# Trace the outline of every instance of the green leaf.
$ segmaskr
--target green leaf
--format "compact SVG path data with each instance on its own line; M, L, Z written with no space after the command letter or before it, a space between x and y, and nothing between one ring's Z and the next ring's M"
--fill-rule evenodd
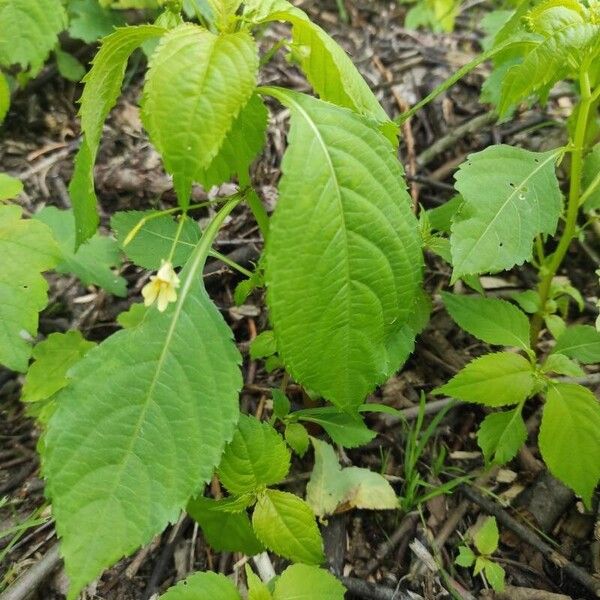
M491 462L502 465L513 459L526 440L527 432L521 413L521 409L519 407L510 411L494 413L487 415L480 427L477 434L477 443L482 450L487 464Z
M214 550L218 551L241 552L250 556L263 552L264 548L255 535L249 518L245 510L240 512L233 512L222 510L223 500L212 500L208 498L198 497L189 502L186 509L187 513L201 526L205 539Z
M181 581L176 585L160 596L159 600L242 600L240 595L232 581L224 575L208 571L206 572L199 572L192 575Z
M21 194L23 190L23 183L18 179L8 175L4 173L0 173L0 201L9 200L7 199L15 198Z
M271 3L272 7L257 15L257 22L273 21L277 20L290 22L293 27L293 43L300 48L300 65L312 87L322 99L370 117L381 123L388 123L391 127L389 133L398 128L393 125L366 82L356 68L350 57L345 52L323 29L311 21L304 12L285 1L278 0ZM251 10L256 2L246 2L247 7Z
M476 557L472 550L466 546L459 546L459 553L454 562L456 564L463 567L467 568L472 566L475 561Z
M298 423L290 423L286 426L284 435L286 441L293 451L301 457L303 457L307 450L309 445L309 436L305 427Z
M26 372L32 348L27 338L36 335L38 326L38 313L46 306L48 285L41 273L55 266L58 260L59 250L47 226L34 220L21 220L21 208L14 205L0 205L0 253L3 263L0 273L0 321L4 324L0 331L0 363L13 371Z
M556 353L548 356L542 367L542 371L546 373L555 373L571 377L584 377L585 373L581 367L575 362L563 354Z
M7 66L18 64L24 69L29 68L32 73L37 73L57 42L57 35L67 27L67 16L61 0L0 0L0 30L2 34L0 38L0 64Z
M544 233L551 235L555 232L562 205L562 196L555 173L554 164L559 154L556 150L543 153L538 153L499 144L469 156L456 175L456 189L462 194L464 202L452 225L451 246L455 279L466 274L475 274L505 270L530 259L535 236Z
M6 76L0 71L0 124L2 124L7 114L10 107L10 87L7 80ZM2 185L1 179L4 174L0 173L0 190ZM2 196L2 192L0 191L0 200L5 199Z
M475 296L465 296L446 293L442 293L442 298L445 306L453 320L464 330L485 342L490 344L519 347L527 351L530 347L530 329L528 317L515 306L505 300Z
M57 395L57 410L49 423L42 454L44 474L71 586L68 599L73 600L84 586L99 575L103 569L149 541L170 522L174 522L189 500L212 475L227 442L233 436L239 412L238 394L243 382L239 367L241 358L232 339L232 333L204 289L200 274L214 236L234 204L228 204L215 217L182 273L178 299L163 312L151 308L142 323L136 327L115 333L89 352L71 371L71 383Z
M533 368L529 361L520 355L506 352L488 354L475 359L469 363L455 376L447 383L433 391L436 395L446 394L464 401L482 404L493 407L517 404L526 399L533 391L535 380Z
M582 179L582 187L584 191L591 185L594 180L600 173L600 144L596 144L586 156L584 160ZM584 203L584 209L588 212L595 209L600 209L600 186L597 186Z
M49 335L47 339L36 345L31 353L35 361L29 368L22 390L21 400L25 402L36 402L48 399L68 384L67 371L82 358L92 348L97 344L93 342L85 340L79 331L71 331L64 333L54 333Z
M554 338L558 338L562 336L565 332L567 328L567 325L564 319L558 315L554 314L544 315L544 322L546 326Z
M589 509L593 492L600 478L600 445L597 440L600 429L600 404L592 392L586 388L573 384L551 383L548 389L539 435L539 447L543 458L551 473L581 496Z
M110 34L114 28L119 26L124 25L124 19L120 14L102 7L97 0L70 0L68 4L68 9L70 17L69 32L70 37L81 40L87 43L91 43L95 42L100 38Z
M540 306L540 298L538 292L533 290L527 290L522 292L518 292L511 295L512 299L520 306L522 310L526 312L531 314L535 314L539 310Z
M162 28L150 25L120 28L102 40L102 44L92 63L92 67L84 79L85 84L80 101L81 128L84 135L75 163L75 169L69 187L76 223L76 240L77 246L90 238L96 231L99 219L96 210L96 197L94 187L93 169L102 133L103 123L116 102L121 88L128 59L131 53L147 40L160 36L166 31Z
M84 67L73 55L58 48L56 48L54 52L56 57L56 62L58 71L62 77L74 82L79 82L84 76L86 72Z
M484 573L488 582L494 591L499 593L505 590L504 589L505 571L501 566L490 560L486 560L484 568Z
M248 586L248 600L272 600L272 596L269 589L251 569L249 565L246 562L245 568L246 578Z
M264 146L268 116L268 111L259 96L254 94L240 112L227 133L217 154L207 168L198 170L197 180L207 190L214 186L228 181L234 176L243 176L247 173L252 163Z
M177 234L178 224L170 215L160 215L155 211L127 211L115 213L111 218L111 225L120 246L130 260L137 265L149 270L157 270L161 265L161 260L166 259L169 255ZM171 262L176 267L185 264L200 239L201 233L197 224L191 218L186 218L180 233ZM140 225L141 221L142 225L128 244L124 244L132 230Z
M600 332L592 326L586 325L575 325L567 328L558 338L557 342L552 352L563 354L569 357L577 360L584 364L591 364L600 362Z
M276 581L273 594L273 600L312 600L317 599L344 600L345 587L328 571L316 567L303 564L296 564L288 567Z
M461 195L457 195L439 206L426 211L430 226L434 230L450 234L452 221L455 215L462 205L463 201Z
M75 218L72 210L61 210L51 206L45 206L34 218L49 226L61 249L61 262L54 268L58 273L72 274L79 278L84 285L96 285L115 295L123 297L127 295L127 282L123 277L114 273L112 267L120 265L120 253L117 243L111 238L97 233L74 251L75 243Z
M293 412L294 417L300 420L318 424L323 428L335 443L347 448L354 448L365 444L372 440L377 434L368 428L360 416L341 412L333 407L323 407L321 408L309 409Z
M597 24L585 23L578 19L556 29L547 37L540 37L534 48L527 53L523 61L509 70L503 82L501 100L498 109L501 115L506 113L509 107L533 94L548 88L558 81L573 73L578 73L581 64L589 64L600 52L600 28Z
M130 306L128 310L119 314L116 319L118 324L125 329L135 327L141 323L142 323L148 313L149 309L142 303L135 303Z
M175 189L181 206L187 207L193 182L199 179L218 153L236 118L250 99L256 84L258 57L256 43L246 31L216 35L198 26L188 23L171 30L164 35L150 60L143 96L141 116L151 140L161 154L167 171L173 175Z
M274 334L272 330L265 330L259 334L251 341L249 350L250 356L254 360L270 356L276 353L276 343Z
M266 266L267 298L280 356L293 378L344 410L355 409L369 392L396 370L405 355L398 352L398 339L408 321L421 279L422 258L416 220L412 214L400 166L388 141L358 115L307 96L281 89L267 88L265 92L275 96L291 110L291 125L288 148L283 159L278 205L273 216L265 252Z
M229 492L236 495L252 492L257 492L261 487L276 484L283 480L288 473L290 466L290 453L284 441L274 428L268 424L259 421L253 417L242 415L239 421L237 430L231 442L226 448L218 468L219 479Z
M278 554L295 562L302 562L308 564L319 564L324 561L323 544L314 514L309 505L293 494L276 490L268 489L259 495L254 511L252 521L255 533L265 546Z
M291 407L290 402L286 395L279 389L274 389L271 391L273 406L273 415L278 418L282 419L288 415Z
M364 468L352 467L341 469L333 448L328 444L315 438L311 438L315 453L315 464L307 488L307 502L318 516L333 514L339 507L378 510L394 509L398 508L398 500L393 489L383 476Z
M484 555L490 555L497 550L499 541L499 534L497 524L494 517L488 517L475 533L473 537L474 544L479 552Z

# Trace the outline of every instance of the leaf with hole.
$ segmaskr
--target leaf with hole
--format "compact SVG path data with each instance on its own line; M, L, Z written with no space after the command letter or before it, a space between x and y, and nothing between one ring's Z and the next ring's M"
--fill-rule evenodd
M457 191L462 195L464 203L454 219L451 231L451 247L454 280L468 274L492 273L512 268L531 258L534 239L539 234L554 234L562 206L562 197L555 171L555 163L561 150L538 153L504 145L496 145L470 155L455 175Z

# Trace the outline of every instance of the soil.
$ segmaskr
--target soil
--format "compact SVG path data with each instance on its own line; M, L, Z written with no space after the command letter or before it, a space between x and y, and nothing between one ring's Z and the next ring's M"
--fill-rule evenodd
M452 565L461 540L486 512L458 487L454 492L423 503L418 513L353 511L333 516L323 527L330 568L348 579L348 598L451 598L450 588L458 598L493 597L480 578ZM586 511L573 495L543 469L534 437L540 409L534 402L527 415L531 436L517 458L479 484L491 492L501 512L526 527L526 536L502 523L498 562L505 568L510 589L501 598L594 598L594 593L553 562L549 552L540 551L533 538L542 538L571 563L600 584L600 531L596 511ZM349 23L341 22L334 0L301 5L346 48L390 115L396 115L416 102L480 51L482 34L478 24L487 6L473 2L461 14L454 34L407 31L402 25L406 6L392 2L346 1ZM404 129L399 153L407 172L411 194L425 209L441 204L453 196L452 175L467 154L493 143L507 143L539 151L565 143L564 121L573 103L569 87L556 89L546 106L522 110L510 122L495 124L477 95L490 67L482 66L416 115ZM76 102L82 87L63 80L48 66L39 78L17 94L2 132L0 170L19 176L26 184L21 204L30 215L45 205L70 206L67 191L79 134ZM57 542L35 452L40 432L19 401L22 376L0 369L0 500L0 573L0 592L39 561ZM115 210L165 208L176 205L171 183L141 126L137 104L143 78L144 60L131 62L124 93L107 122L95 172L103 226ZM109 569L83 596L100 600L147 600L193 571L211 569L243 579L242 556L213 552L204 542L202 534L189 518L183 518L143 549ZM417 342L417 349L403 369L373 395L373 399L414 414L420 395L443 383L472 358L489 351L489 347L457 329L436 299L440 290L449 288L450 268L433 255L427 255L426 286L435 301L431 321ZM129 282L129 298L119 300L95 288L84 288L75 278L51 276L51 300L40 321L40 337L78 327L88 339L101 341L117 329L116 316L138 299L149 274L125 262L120 271ZM255 414L267 410L265 391L281 382L282 372L266 373L263 364L248 359L248 341L268 326L264 298L257 292L239 309L231 298L239 276L214 260L205 273L207 289L232 327L245 358L242 409ZM434 487L461 476L478 477L484 464L474 436L485 410L462 403L448 410L420 462L421 478ZM406 424L382 414L367 417L369 426L380 432L367 446L345 452L348 462L387 474L401 495ZM563 270L587 300L584 312L571 315L573 322L594 323L600 247L592 231L573 245ZM276 206L280 159L285 148L287 114L274 102L266 150L253 169L253 181L269 212ZM263 244L251 213L239 207L228 222L217 243L220 251L249 266L257 259ZM522 268L481 280L488 293L503 297L515 291L530 289L536 278L534 270ZM280 52L263 72L263 81L305 91L310 90L297 69ZM33 591L32 599L62 600L67 581L60 565ZM302 460L296 458L284 488L302 494L313 461L310 453ZM588 367L589 383L596 394L600 391L599 367ZM469 123L465 134L451 137L445 148L432 145ZM297 386L291 385L292 401L300 405L305 400ZM444 448L444 467L434 472L431 466ZM268 48L278 32L267 30L261 42ZM210 196L232 193L233 185L210 191ZM197 201L207 197L204 189L193 190ZM209 217L204 210L192 214L198 221ZM286 562L273 558L278 573ZM432 554L445 571L434 565Z

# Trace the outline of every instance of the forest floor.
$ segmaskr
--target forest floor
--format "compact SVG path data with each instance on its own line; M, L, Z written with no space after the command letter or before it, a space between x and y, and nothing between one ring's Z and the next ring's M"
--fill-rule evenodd
M512 463L481 476L484 462L474 434L485 412L481 407L457 403L446 413L418 463L422 478L434 487L464 476L471 482L417 506L411 513L354 511L333 516L323 528L330 568L347 579L349 598L495 598L547 600L593 598L600 587L600 514L584 510L573 494L544 470L535 440L540 408L534 404L526 416L531 437ZM398 115L479 53L484 33L477 26L486 8L476 3L460 15L455 34L407 31L403 26L404 6L388 2L346 2L350 23L342 23L333 1L305 2L302 6L346 48L390 115ZM511 122L501 125L477 98L489 68L483 65L405 124L400 150L413 198L428 209L453 197L453 173L468 153L499 142L539 151L565 144L563 122L573 103L568 87L554 92L546 107L521 111ZM0 590L44 560L51 574L32 583L33 598L52 600L64 598L66 578L55 555L56 537L40 477L36 446L40 432L19 401L21 378L0 369ZM440 290L449 286L450 269L435 256L427 256L426 287L434 299L433 316L404 369L374 393L373 399L405 411L408 423L380 414L368 416L368 425L380 433L369 445L346 453L351 463L388 474L400 496L403 492L403 461L408 428L414 425L420 395L445 382L470 360L490 349L459 330L435 299ZM79 133L76 102L82 87L62 80L51 66L16 96L4 128L0 168L25 180L24 209L31 214L46 204L69 207L67 190ZM124 94L107 122L95 176L104 224L116 210L170 207L176 202L172 187L142 129L137 104L142 81L143 61L131 62ZM212 553L191 519L183 518L145 548L111 568L85 593L90 600L147 600L192 571L209 569L242 575L241 555ZM149 274L127 263L120 270L129 283L129 298L119 299L66 277L51 277L51 302L41 317L40 334L79 328L87 338L100 341L117 329L116 316L138 299ZM242 409L258 415L269 409L265 394L280 383L281 372L269 374L247 355L249 341L268 326L263 296L254 293L242 307L235 307L231 295L240 277L220 263L211 262L205 272L207 289L233 328L245 359ZM507 592L493 596L480 579L453 565L461 539L478 520L488 514L496 515L502 536L497 560L507 572ZM274 103L265 153L254 166L253 182L270 212L276 203L280 161L285 147L287 113ZM597 281L593 274L600 264L598 239L574 243L564 266L571 280L588 301L584 312L573 319L592 324ZM251 213L242 207L233 214L217 243L219 249L247 267L258 258L262 243ZM481 278L488 293L500 297L531 288L536 273L522 267L502 276ZM264 71L263 82L309 91L304 79L280 52ZM312 458L294 459L293 472L283 486L302 495ZM600 368L591 366L587 382L596 394L600 391ZM289 388L293 402L302 403L303 397L293 383ZM434 401L427 410L434 414L446 404ZM193 190L198 201L207 196L201 188ZM209 194L231 194L230 185ZM201 211L192 215L201 222L209 215Z

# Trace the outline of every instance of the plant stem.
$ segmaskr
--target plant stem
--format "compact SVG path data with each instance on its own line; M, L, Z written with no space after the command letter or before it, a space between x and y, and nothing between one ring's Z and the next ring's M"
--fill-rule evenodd
M549 296L552 282L565 257L571 243L577 232L577 222L581 193L581 184L586 130L591 106L593 99L590 87L589 75L586 70L580 75L581 98L577 117L571 162L570 182L566 217L564 230L556 249L540 272L541 278L538 288L538 292L540 300L540 308L533 318L531 324L531 345L535 348L542 327L545 309Z

